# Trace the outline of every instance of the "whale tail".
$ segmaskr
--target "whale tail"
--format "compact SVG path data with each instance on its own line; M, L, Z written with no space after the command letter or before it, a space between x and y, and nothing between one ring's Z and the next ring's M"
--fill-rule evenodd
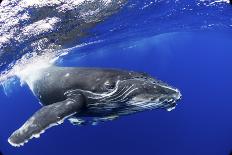
M67 99L63 101L59 102L49 105L43 107L39 110L30 118L26 121L24 125L13 133L8 140L9 143L13 146L14 146L18 147L23 145L29 140L34 137L37 138L47 129L53 126L61 124L65 119L76 114L76 113L80 111L83 106L84 102L84 97L80 94L77 94L73 95L67 95Z

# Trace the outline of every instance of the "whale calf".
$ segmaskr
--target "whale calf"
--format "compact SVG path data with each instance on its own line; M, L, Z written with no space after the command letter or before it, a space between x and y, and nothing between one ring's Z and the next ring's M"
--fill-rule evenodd
M111 120L122 115L126 115L151 109L160 108L171 110L175 107L176 101L181 98L181 94L179 90L168 85L144 73L114 69L92 68L57 67L57 66L39 70L31 74L24 79L34 94L39 100L43 107L36 112L26 121L24 125L14 132L8 139L9 143L14 146L21 146L33 137L37 137L47 129L55 125L61 124L65 119L69 119L70 122L74 124L82 124L81 118L93 118L93 124L98 120L104 121L107 120Z

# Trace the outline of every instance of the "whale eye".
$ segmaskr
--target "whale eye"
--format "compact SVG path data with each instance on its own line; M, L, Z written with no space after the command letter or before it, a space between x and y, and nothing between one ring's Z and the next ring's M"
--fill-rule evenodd
M115 87L115 83L113 82L106 81L104 84L106 89L114 89Z

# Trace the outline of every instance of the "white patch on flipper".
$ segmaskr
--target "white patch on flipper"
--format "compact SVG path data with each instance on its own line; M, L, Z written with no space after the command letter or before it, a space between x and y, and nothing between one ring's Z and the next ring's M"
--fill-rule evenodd
M76 125L83 125L85 122L85 120L77 118L73 118L75 117L67 119L69 120L71 124Z
M55 123L50 124L48 127L44 129L37 133L35 133L29 138L24 140L24 142L17 144L13 143L9 138L8 141L11 145L15 147L19 147L22 146L30 140L30 139L35 138L39 138L42 133L43 133L48 129L54 126L55 126L59 125L63 123L65 119L71 116L77 114L75 113L77 112L73 113L67 116L60 120ZM17 132L19 130L21 130L28 131L28 128L27 128L29 124L29 122L26 122L22 127L16 131ZM19 131L19 132L23 132L24 131ZM27 129L23 129L24 128L25 128ZM33 119L32 120L33 122Z

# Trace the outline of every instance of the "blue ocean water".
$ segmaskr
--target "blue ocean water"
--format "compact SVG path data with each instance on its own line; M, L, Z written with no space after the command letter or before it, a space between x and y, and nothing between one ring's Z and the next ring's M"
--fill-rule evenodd
M0 149L4 155L54 155L73 154L88 155L93 154L106 155L110 154L115 155L139 155L144 154L167 155L171 154L182 155L228 155L232 149L232 126L230 122L232 105L231 100L232 74L231 70L232 62L232 30L232 5L223 2L215 3L211 1L160 1L132 0L127 2L120 11L97 24L89 30L87 35L80 39L80 43L94 43L72 49L70 53L59 58L55 64L59 66L78 66L118 68L145 72L180 89L183 96L182 100L178 102L176 109L170 112L157 109L119 118L119 119L94 126L75 127L66 122L62 125L54 127L48 130L38 139L33 139L23 147L17 148L12 147L7 141L10 134L19 127L36 111L41 107L32 93L26 85L20 86L19 81L10 84L10 89L7 96L2 88L0 92L1 105L0 112Z

